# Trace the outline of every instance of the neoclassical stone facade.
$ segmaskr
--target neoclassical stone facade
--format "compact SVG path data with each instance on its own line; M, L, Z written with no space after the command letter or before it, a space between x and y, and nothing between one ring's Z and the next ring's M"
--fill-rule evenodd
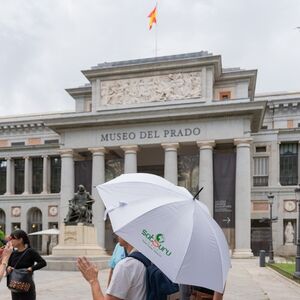
M194 193L203 186L199 199L207 205L211 213L223 229L234 257L251 257L260 248L268 247L267 239L270 228L269 224L258 221L269 216L267 193L272 192L275 196L274 214L278 216L278 222L273 224L275 251L285 252L284 229L289 224L296 226L296 210L292 209L295 198L293 190L299 178L287 178L284 165L288 163L288 152L298 156L298 131L300 94L286 93L282 95L255 95L256 70L222 69L221 57L204 52L147 59L100 64L82 72L90 83L84 86L66 90L75 99L75 111L71 113L50 114L9 118L0 118L0 179L6 183L0 183L0 226L8 232L19 226L30 232L60 225L67 212L68 201L72 198L78 184L84 184L96 201L94 207L94 223L98 232L98 244L109 251L113 246L112 230L109 222L103 219L105 209L95 189L97 185L123 173L148 172L163 176L175 184L184 186ZM40 251L46 251L47 241L44 237L43 241L33 240Z

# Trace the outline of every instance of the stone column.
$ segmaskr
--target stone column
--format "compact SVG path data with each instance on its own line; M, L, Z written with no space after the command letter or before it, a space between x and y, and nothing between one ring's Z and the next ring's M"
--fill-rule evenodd
M48 194L48 173L49 175L48 168L48 157L49 156L45 155L41 157L43 157L43 187L42 194Z
M93 216L94 214L93 222L97 229L97 238L99 246L105 249L105 225L104 216L105 208L103 203L96 189L96 186L105 182L105 153L106 151L104 147L99 148L90 148L89 151L91 151L93 159L92 160L92 196L95 201L93 208Z
M162 146L164 148L165 152L164 172L164 178L176 185L178 184L178 173L177 154L177 150L179 146L179 143L163 143Z
M30 193L30 162L30 157L26 156L27 157L24 157L25 162L24 165L24 190L23 194L26 195Z
M71 149L67 149L65 150L61 150L61 194L60 192L61 197L60 201L59 218L60 222L62 223L68 212L68 200L72 199L74 196L74 186L75 182L74 175L74 169L73 150Z
M136 173L137 171L137 156L138 146L136 145L128 145L124 146L121 146L121 148L124 152L125 153L124 162L124 173Z
M253 256L251 248L251 186L250 163L250 144L253 139L247 138L243 139L235 139L234 143L236 146L236 171L235 204L235 248L233 253L233 257L238 258L245 258Z
M211 216L213 216L214 209L213 186L213 148L215 145L215 141L198 141L197 144L199 148L199 189L204 187L199 196L200 201L207 205L210 212Z
M12 160L9 156L7 159L6 157L6 187L6 191L5 195L11 195L12 193L12 164Z

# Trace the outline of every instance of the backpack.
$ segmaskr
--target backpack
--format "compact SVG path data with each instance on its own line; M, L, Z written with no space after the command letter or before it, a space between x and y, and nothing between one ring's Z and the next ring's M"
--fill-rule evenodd
M171 281L162 271L140 252L134 252L127 256L136 259L143 263L146 268L146 282L147 300L167 300L167 296L179 291L179 286Z

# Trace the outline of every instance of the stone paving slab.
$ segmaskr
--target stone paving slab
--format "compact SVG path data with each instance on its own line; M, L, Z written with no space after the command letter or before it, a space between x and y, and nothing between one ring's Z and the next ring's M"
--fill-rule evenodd
M258 265L258 259L234 259L232 262L232 268L229 273L224 300L300 300L300 285L292 281L287 279L273 270L268 268L260 268ZM37 288L37 300L87 300L92 299L88 283L84 280L79 272L54 271L40 270L35 273L35 280ZM0 284L0 300L11 300L10 293L6 286L5 277ZM100 271L99 276L101 286L105 291L108 275L108 269Z
M289 300L300 299L300 285L284 277L275 271L269 268L260 268L257 257L253 259L236 259L232 260L232 268L229 273L224 300L239 300L243 299L256 300L264 300L268 299L273 300Z

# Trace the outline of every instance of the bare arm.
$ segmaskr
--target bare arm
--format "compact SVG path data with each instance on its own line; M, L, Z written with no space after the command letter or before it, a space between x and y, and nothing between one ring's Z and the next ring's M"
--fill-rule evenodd
M109 273L108 279L108 283L107 286L109 286L112 276L113 270L114 269L110 268Z
M5 246L5 247L2 254L2 258L0 268L0 281L5 273L9 258L13 250L13 248L10 242Z
M77 259L77 265L84 278L88 281L91 287L92 294L93 298L93 300L123 300L118 298L111 295L104 295L101 289L98 279L98 272L99 272L98 268L84 257Z

